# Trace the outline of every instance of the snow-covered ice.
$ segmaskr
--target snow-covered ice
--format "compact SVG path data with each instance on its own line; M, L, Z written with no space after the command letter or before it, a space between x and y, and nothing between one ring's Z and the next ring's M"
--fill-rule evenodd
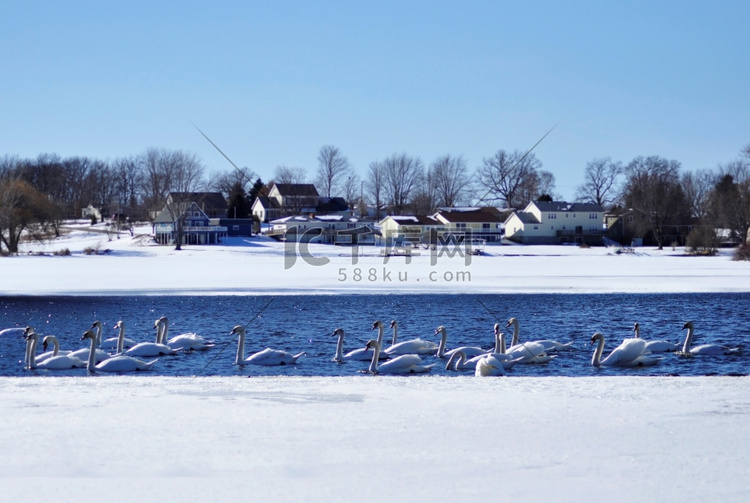
M375 376L339 378L170 378L138 376L0 378L2 501L314 501L437 501L478 499L532 501L746 501L750 494L747 472L750 435L750 382L748 377L714 377L488 378L423 376L402 378ZM28 244L33 251L71 249L72 256L23 256L0 259L1 295L139 294L255 294L391 292L512 293L657 292L750 291L750 263L732 261L726 253L710 258L684 257L681 250L644 248L637 253L617 255L607 248L487 246L488 256L473 257L467 266L462 257L441 257L434 266L428 256L385 260L374 252L353 264L347 249L311 245L313 255L331 260L319 268L300 261L285 271L283 245L267 241L234 239L225 246L188 246L180 252L123 235L118 241L80 230L46 245ZM471 281L446 281L444 274L471 270ZM372 281L351 279L357 267L377 272ZM87 246L112 249L108 255L86 256L80 253ZM382 277L407 271L409 281L388 283Z

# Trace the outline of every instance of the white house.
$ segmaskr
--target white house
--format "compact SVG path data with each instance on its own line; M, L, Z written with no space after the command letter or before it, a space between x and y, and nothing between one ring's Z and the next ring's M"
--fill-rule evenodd
M442 233L446 231L446 226L436 219L430 216L388 216L381 220L378 225L381 230L381 234L387 246L402 241L410 241L415 244L425 241L431 231Z
M529 203L524 210L514 212L505 220L505 238L525 244L558 244L566 242L597 244L602 242L603 228L603 208L599 205L591 203L569 203L561 201L538 201Z
M480 238L490 242L500 241L503 234L503 225L505 218L502 213L495 208L487 207L450 207L446 208L441 208L431 217L445 226L446 232L457 234L466 233L471 233L473 238Z
M359 244L374 243L374 235L371 221L367 229L362 230L367 223L361 222L358 218L341 215L298 215L285 217L271 221L271 229L265 234L275 239L286 241L313 241L319 243L336 244L352 244L354 240L352 236L353 232L359 234L356 239Z

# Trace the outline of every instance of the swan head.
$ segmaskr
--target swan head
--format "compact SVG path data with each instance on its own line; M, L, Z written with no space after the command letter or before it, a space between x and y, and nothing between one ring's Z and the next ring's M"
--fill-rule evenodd
M379 344L377 341L377 340L372 339L368 341L365 346L365 349L378 349L379 351Z
M123 327L124 327L124 322L122 320L118 320L114 327L115 329L119 329Z
M682 328L685 329L692 329L694 328L693 323L692 321L685 322Z
M92 324L90 328L92 329L97 328L101 329L102 325L103 325L101 321L99 320L95 320Z
M333 336L343 337L344 335L344 331L342 328L339 328L335 329L332 335Z
M637 322L635 322L633 328L634 331L637 331L640 327L639 323Z
M374 321L372 326L371 329L372 330L382 328L384 326L381 320L378 320Z
M397 327L398 324L396 320L392 320L390 323L390 328L394 328Z
M493 327L493 331L495 334L499 334L500 330L500 325L499 323L495 323Z
M45 336L43 340L43 345L42 343L43 351L46 351L49 344L54 344L54 342L58 339L54 336Z
M596 332L591 338L591 344L593 344L596 342L604 339L604 337L602 333Z
M92 330L86 330L80 340L91 339L95 340L97 336L96 335Z
M513 317L509 319L506 325L506 328L518 324L518 322L517 318Z
M27 327L27 331L24 332L24 338L26 341L33 340L38 340L38 335L34 330L33 328L29 327Z
M435 330L435 335L442 334L446 332L446 330L445 326L442 325L438 327Z
M232 330L230 334L231 335L240 334L244 334L245 332L245 327L241 325L236 325Z

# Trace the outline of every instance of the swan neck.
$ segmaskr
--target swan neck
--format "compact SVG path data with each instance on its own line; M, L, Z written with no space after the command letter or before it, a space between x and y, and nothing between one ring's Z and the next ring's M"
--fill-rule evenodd
M460 359L459 358L458 352L454 352L451 356L447 363L445 369L448 370L454 369L457 370L457 365L456 360Z
M102 338L102 330L101 323L96 323L95 326L95 336L96 334L95 341L95 347L101 346Z
M691 326L687 328L687 334L684 343L682 351L684 353L688 353L692 344L693 334L693 330L694 330L692 326Z
M124 351L124 343L125 329L124 324L121 324L119 330L116 352L118 354L122 354Z
M245 338L246 334L243 328L239 333L238 345L235 364L240 365L244 360L244 354Z
M393 345L397 344L398 336L398 325L396 324L393 325L393 330L392 341L391 345Z
M377 366L379 358L380 352L380 345L376 343L373 348L373 356L368 370L369 370L370 373L377 373Z
M519 324L516 320L513 324L513 336L511 346L514 346L519 344Z
M438 349L437 356L437 357L442 358L444 357L444 353L446 349L447 339L447 329L443 328L441 331L441 337Z
M91 339L90 350L87 365L87 371L91 373L95 372L96 359L96 355L97 337L95 336Z
M339 334L338 337L335 356L334 359L336 361L342 361L344 360L343 355L343 348L344 338L343 334Z
M52 342L53 346L53 356L58 356L60 346L59 341L57 338L58 337L50 336L49 339Z
M30 345L28 359L28 369L36 369L36 351L38 343L38 336L34 332L30 339Z
M604 338L602 337L597 340L597 346L595 349L594 354L592 358L592 365L598 368L601 364L600 362L603 350L604 344Z

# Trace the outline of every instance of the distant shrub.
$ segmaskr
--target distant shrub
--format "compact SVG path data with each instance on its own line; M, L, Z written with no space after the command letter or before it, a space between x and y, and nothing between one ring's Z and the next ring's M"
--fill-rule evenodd
M72 254L68 248L64 248L53 252L53 255L60 256L68 256Z
M87 247L83 249L83 253L87 255L93 255L97 254L97 248L93 247Z
M742 260L746 261L750 260L750 244L746 243L743 243L736 249L733 255L733 260L737 261Z
M590 245L588 243L582 242L579 246L579 248L586 249L590 248Z
M718 242L718 238L713 228L706 226L702 226L700 227L695 227L688 236L686 242L686 252L693 255L702 255L711 256L717 254Z

